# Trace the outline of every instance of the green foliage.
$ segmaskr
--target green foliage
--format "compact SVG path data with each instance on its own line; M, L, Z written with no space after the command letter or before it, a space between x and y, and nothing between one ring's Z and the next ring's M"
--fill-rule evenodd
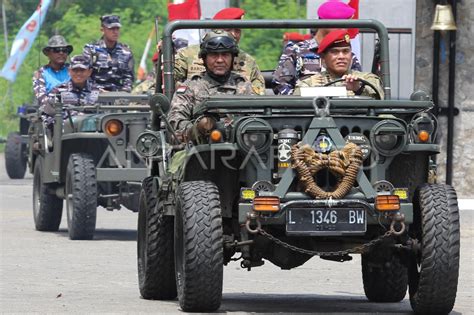
M74 48L72 55L80 54L84 45L89 42L101 38L99 17L105 14L117 14L121 16L122 25L120 41L129 45L134 54L136 67L138 66L148 35L153 28L155 16L159 16L160 20L159 36L167 20L167 0L141 0L127 1L105 0L55 0L49 9L40 33L19 71L16 81L11 85L4 79L0 77L0 138L5 136L11 131L18 130L18 121L16 117L16 108L24 103L30 103L33 97L32 84L32 75L37 68L47 63L47 59L41 51L50 36L57 34L63 35ZM275 68L282 48L282 34L287 30L275 29L265 30L244 30L241 42L241 47L255 57L261 69L269 70ZM305 0L232 0L230 4L234 6L239 6L247 11L245 19L284 19L305 18ZM5 3L10 46L19 29L35 10L40 0L2 0ZM4 42L0 40L0 67L6 62ZM148 57L148 67L151 68L151 50ZM10 86L11 94L7 95Z

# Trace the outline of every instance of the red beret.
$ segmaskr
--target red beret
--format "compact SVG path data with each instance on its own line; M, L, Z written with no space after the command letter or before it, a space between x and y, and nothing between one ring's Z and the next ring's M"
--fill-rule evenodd
M214 15L213 19L216 20L226 20L241 19L245 12L243 9L231 7L223 9Z
M297 32L285 32L283 36L283 40L288 41L303 41L304 39L304 35Z
M329 0L318 7L318 15L320 19L349 19L355 14L355 9L345 3L338 0Z
M350 37L346 29L340 29L339 30L335 30L326 35L319 45L318 48L318 54L324 53L323 52L327 49L333 47L343 47L350 46Z
M159 52L155 52L153 56L152 57L152 62L155 63L158 61L159 54L157 53Z

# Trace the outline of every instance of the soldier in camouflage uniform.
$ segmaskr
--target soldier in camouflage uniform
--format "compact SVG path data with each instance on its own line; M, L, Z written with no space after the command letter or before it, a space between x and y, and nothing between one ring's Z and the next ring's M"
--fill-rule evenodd
M83 50L83 54L92 60L93 70L91 78L101 90L108 91L120 91L131 92L133 81L134 83L134 60L132 52L127 45L118 42L121 24L119 16L113 15L101 16L101 30L103 34L102 38L96 42L90 44L86 44Z
M296 95L300 94L300 88L318 86L323 86L328 83L341 78L345 80L335 84L337 86L346 86L349 96L358 95L366 96L383 99L384 95L380 78L375 74L356 71L350 69L352 54L350 42L350 37L347 30L336 30L331 32L322 40L317 52L320 54L327 70L310 77L297 83L295 93ZM357 80L358 78L366 80L376 87L376 91L371 87Z
M174 71L175 81L182 82L193 77L195 75L205 71L203 61L198 57L199 45L192 45L177 51L175 58L175 64ZM233 71L237 72L251 82L253 89L256 94L263 95L265 94L265 84L264 79L254 58L242 50L239 50L239 54L234 60L233 67ZM213 20L232 19L241 19L246 11L238 8L227 8L220 11L214 16ZM235 39L237 43L240 41L241 33L241 29L226 29Z
M313 38L296 43L291 41L286 45L280 58L276 69L273 74L272 83L272 87L275 94L292 95L298 80L303 80L311 76L324 70L320 56L317 52L318 48L318 43L332 30L321 28L316 31ZM350 19L353 15L355 10L345 3L337 1L329 1L322 4L317 11L320 18L329 19ZM352 70L363 71L360 63L355 54L352 54Z
M49 63L39 68L33 75L33 88L35 96L40 106L45 105L48 99L48 94L54 87L67 81L70 79L68 70L69 64L65 62L72 51L73 47L67 43L63 36L59 35L55 35L50 38L46 47L43 48L43 52L49 59Z
M98 99L99 90L89 78L90 78L92 71L90 61L88 58L82 55L77 55L71 58L71 63L69 68L70 80L52 89L48 95L48 102L39 108L43 115L43 120L48 123L52 122L55 111L53 105L57 100L63 104L78 105L91 105L96 103Z
M209 131L213 128L214 122L210 118L204 117L198 118L195 122L193 112L194 108L206 100L210 95L229 94L254 94L250 83L238 73L232 72L233 59L237 56L239 52L238 47L234 39L224 31L212 31L205 35L199 54L202 59L206 71L188 80L178 87L173 97L168 118L171 125L184 140L195 140L202 136L206 136Z
M54 118L55 113L54 102L61 102L62 104L79 105L91 105L97 102L99 93L99 90L89 79L92 72L90 60L86 57L82 55L78 55L71 58L71 63L69 68L70 80L62 84L57 86L51 90L47 97L47 101L40 107L41 117L45 128L46 138L47 139L46 146L50 152L52 149L52 139L55 119ZM68 119L69 115L73 116L79 113L75 111L63 111L63 119Z

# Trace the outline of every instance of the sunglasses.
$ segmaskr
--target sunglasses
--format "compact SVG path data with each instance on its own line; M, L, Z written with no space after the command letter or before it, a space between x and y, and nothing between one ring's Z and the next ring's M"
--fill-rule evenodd
M235 41L232 39L226 36L222 36L220 37L216 37L209 40L206 44L206 48L213 50L222 49L230 49L235 47Z
M69 49L66 47L53 47L55 48L50 48L50 52L51 51L55 53L64 53L69 54Z

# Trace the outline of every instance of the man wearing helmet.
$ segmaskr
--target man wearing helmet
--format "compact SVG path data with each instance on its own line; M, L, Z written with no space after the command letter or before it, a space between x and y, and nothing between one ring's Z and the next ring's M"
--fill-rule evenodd
M206 117L195 119L193 111L194 107L199 105L212 95L247 94L253 94L251 83L246 80L243 76L232 71L233 59L238 55L239 51L236 41L228 32L215 30L206 34L200 47L199 56L202 59L205 69L201 74L195 75L190 79L178 86L172 100L168 118L171 125L182 138L184 141L195 140L204 136L211 130L215 122Z
M176 82L182 82L205 70L201 59L198 55L199 47L198 45L192 45L178 50L175 57L174 77ZM240 48L238 56L233 60L233 70L241 75L251 82L253 90L256 94L265 95L265 84L264 79L254 58ZM216 13L212 20L239 20L243 18L245 11L239 8L226 8ZM225 29L235 40L238 45L241 37L241 29L232 28L230 29Z

